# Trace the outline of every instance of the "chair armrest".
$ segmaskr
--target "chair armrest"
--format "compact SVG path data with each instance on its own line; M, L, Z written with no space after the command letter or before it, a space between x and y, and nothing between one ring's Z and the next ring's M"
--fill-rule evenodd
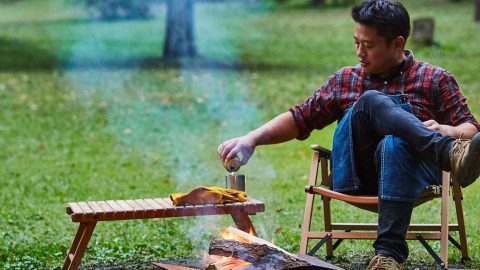
M339 200L344 201L348 203L359 204L378 204L378 196L363 196L349 195L337 192L330 190L329 189L322 186L305 186L305 192L307 193L314 194L318 194L330 198Z
M319 153L320 157L324 157L325 158L330 159L331 155L331 150L325 148L315 144L311 145L310 144L310 148L315 151Z

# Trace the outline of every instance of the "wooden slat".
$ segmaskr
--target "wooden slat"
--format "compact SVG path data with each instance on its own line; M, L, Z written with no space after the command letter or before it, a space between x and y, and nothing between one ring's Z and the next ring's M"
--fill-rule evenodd
M144 218L154 218L155 216L155 208L153 207L145 201L141 199L136 199L138 200L134 200L135 202L143 208L145 212L144 214Z
M160 198L154 198L156 199L152 199L160 205L165 209L173 209L175 206L169 204Z
M155 210L154 207L153 207L144 200L142 199L136 199L138 200L134 200L134 202L141 206L145 211L153 211Z
M161 199L165 204L166 206L170 208L174 208L175 207L172 202L169 198L161 198Z
M77 204L81 209L83 213L81 214L75 214L71 215L71 218L73 222L88 222L95 221L95 217L94 212L88 205L86 202L78 202Z
M152 199L145 199L144 202L148 204L153 209L152 218L160 218L164 217L165 209L160 205Z
M163 217L170 217L174 216L175 210L176 209L172 206L171 206L163 200L160 198L155 198L154 201L163 207L164 211L163 213Z
M157 203L155 200L151 199L145 199L145 201L151 205L151 206L155 208L156 211L162 210L163 212L164 208L164 207Z
M97 220L103 220L105 217L105 213L101 207L99 206L97 202L93 201L86 202L94 212L94 219Z
M143 218L145 213L145 209L144 209L133 200L125 200L126 203L131 206L134 210L134 219L138 219Z
M251 211L253 211L249 213L251 214L255 214L257 212L263 212L265 211L265 207L264 203L260 201L253 198L249 197L249 201L250 199L254 204L254 206Z
M145 209L134 200L125 200L125 202L129 205L136 211L144 211Z
M115 214L115 210L105 201L97 201L97 203L103 210L105 214L104 215L104 219L106 220L110 220L114 219Z
M79 202L78 204L81 208L84 214L82 215L93 215L94 213L94 211L90 208L86 202Z
M116 203L126 212L133 212L134 210L134 208L132 207L123 200L116 200L115 203Z
M77 214L82 215L84 213L80 206L76 203L68 203L67 209L67 213L70 214L79 215Z
M116 200L115 203L116 203L121 207L124 209L123 219L133 219L135 215L135 211L130 205L125 202L127 201L121 200Z
M113 219L119 220L124 219L124 217L125 209L124 209L114 201L112 200L107 200L109 201L105 201L112 207L110 208L114 209L114 214L112 218Z
M94 212L95 214L99 214L100 212L100 214L104 213L104 211L96 201L91 201L87 202L87 203Z
M124 209L113 200L108 200L105 202L107 202L113 210L117 213L121 212L125 212L125 209Z
M74 203L67 204L67 213L72 214L72 221L77 222L86 222L96 220L123 220L128 219L151 218L176 217L187 216L214 215L229 214L243 212L247 213L251 215L264 210L264 203L253 198L249 197L248 201L243 203L239 202L224 204L211 204L190 206L174 206L169 198L142 199L132 200L120 200L94 201Z

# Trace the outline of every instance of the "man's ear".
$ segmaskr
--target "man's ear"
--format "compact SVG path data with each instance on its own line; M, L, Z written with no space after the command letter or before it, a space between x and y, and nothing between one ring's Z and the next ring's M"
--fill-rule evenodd
M393 45L395 49L399 49L403 50L404 49L406 40L401 36L397 36L393 41Z

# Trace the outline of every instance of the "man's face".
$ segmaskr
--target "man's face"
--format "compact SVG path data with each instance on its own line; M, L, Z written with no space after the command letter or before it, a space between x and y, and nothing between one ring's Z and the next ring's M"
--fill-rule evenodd
M356 52L360 63L367 73L378 75L382 76L401 61L401 57L399 60L399 55L403 56L403 52L403 48L398 49L394 40L388 47L384 37L378 35L376 29L371 27L356 23L355 35L354 36L356 48ZM400 55L399 52L402 52Z

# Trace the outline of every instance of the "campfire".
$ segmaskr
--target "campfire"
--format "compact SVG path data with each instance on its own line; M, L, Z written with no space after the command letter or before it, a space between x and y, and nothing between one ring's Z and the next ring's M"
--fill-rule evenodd
M202 270L250 270L254 269L271 270L304 269L333 269L335 270L342 269L307 255L297 254L292 254L269 242L253 235L232 227L228 227L222 234L221 238L213 238L210 243L208 254L204 257ZM179 269L188 269L176 266L170 268L165 265L155 264L169 270Z
M298 254L299 255L292 254L269 242L253 235L232 227L228 227L225 231L221 238L215 238L211 240L209 248L209 254L226 257L226 262L231 262L230 265L215 262L207 266L207 269L215 270L216 269L231 269L235 270L252 269L278 270L287 269L341 269L310 256Z
M205 261L206 259L207 265L206 270L227 270L234 269L232 270L240 269L251 264L241 259L230 256L222 256L210 254L211 255L206 255ZM234 229L230 227L223 231L221 239L235 241L248 244L252 242L250 236L253 236L253 231L251 230L249 235L241 231L241 235L233 230Z

